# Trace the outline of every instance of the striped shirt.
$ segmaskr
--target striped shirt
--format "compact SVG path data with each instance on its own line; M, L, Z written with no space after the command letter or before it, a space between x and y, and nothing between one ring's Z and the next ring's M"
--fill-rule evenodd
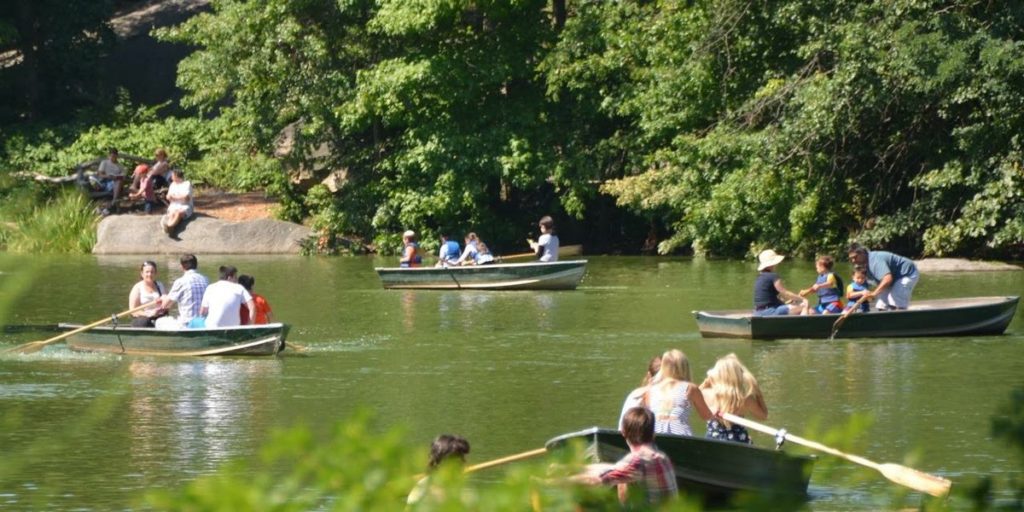
M656 421L655 432L659 434L668 434L692 436L692 430L689 424L689 418L692 407L688 397L688 390L691 383L683 381L677 381L666 391L663 386L658 384L651 386L648 396L646 407L654 413Z
M200 316L201 301L208 284L207 278L192 269L185 271L183 276L174 281L168 296L178 304L179 315L178 320L179 324L183 326L187 325L191 319Z
M634 484L630 488L639 490L644 493L646 504L656 504L676 496L678 492L676 479L672 463L667 456L652 444L646 444L639 447L618 461L613 468L604 473L600 477L601 482L606 485L627 484Z

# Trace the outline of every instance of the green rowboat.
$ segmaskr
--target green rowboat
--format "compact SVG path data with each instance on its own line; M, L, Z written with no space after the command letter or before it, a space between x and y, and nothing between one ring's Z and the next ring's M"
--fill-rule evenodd
M289 326L281 323L217 328L185 329L166 330L162 329L113 326L98 327L72 335L66 340L71 350L91 352L103 352L132 355L166 356L252 355L257 356L274 355L284 349ZM59 324L60 329L71 330L81 326L71 324Z
M715 500L725 498L744 492L801 499L805 499L815 457L794 455L778 450L772 450L745 444L706 438L665 434L656 436L654 444L672 460L679 489ZM546 444L548 451L564 448L571 442L583 442L590 462L614 463L630 451L626 441L617 430L592 427L585 430L562 435L549 440Z
M1019 296L1002 296L913 301L909 310L859 313L848 315L835 337L850 338L963 336L974 335L998 335L1003 333L1011 322L1018 307ZM820 339L829 337L838 315L779 316L771 317L753 316L751 310L710 312L694 311L701 334L706 338L742 338L768 340L790 338Z
M584 276L586 260L573 260L546 263L538 262L529 263L491 264L475 266L425 267L401 268L374 268L386 289L507 290L571 290L576 288Z

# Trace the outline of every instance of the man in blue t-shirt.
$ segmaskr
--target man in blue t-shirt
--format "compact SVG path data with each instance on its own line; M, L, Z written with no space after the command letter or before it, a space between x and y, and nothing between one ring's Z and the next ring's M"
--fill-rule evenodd
M886 251L869 251L860 244L854 243L849 247L848 256L855 269L862 269L866 271L868 282L876 285L875 289L867 293L868 297L865 302L878 298L877 310L895 309L908 309L909 307L913 290L919 279L919 273L913 261L905 257Z

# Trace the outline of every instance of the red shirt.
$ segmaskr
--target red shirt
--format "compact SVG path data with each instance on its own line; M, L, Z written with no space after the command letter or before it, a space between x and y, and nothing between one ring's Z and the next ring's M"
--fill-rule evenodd
M269 304L263 296L253 293L252 296L255 306L256 311L254 324L258 325L269 323L268 315L272 313L272 311ZM249 324L249 314L248 307L244 304L240 308L241 320L241 324L245 325Z

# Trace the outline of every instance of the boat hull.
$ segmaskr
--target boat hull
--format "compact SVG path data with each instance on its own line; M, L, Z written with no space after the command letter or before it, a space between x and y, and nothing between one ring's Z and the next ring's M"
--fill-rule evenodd
M66 340L70 348L77 351L114 353L130 355L173 356L245 355L258 356L274 355L283 350L289 326L278 323L262 325L214 328L166 330L162 329L130 327L97 327L71 336ZM69 330L81 327L73 324L60 324L61 328Z
M914 301L908 310L850 314L836 334L836 338L921 337L985 335L998 335L1004 332L1012 320L1019 303L1019 296L1009 296ZM728 338L769 339L801 338L820 339L829 337L838 315L823 315L760 317L752 316L750 310L712 312L694 311L703 338Z
M805 498L815 458L810 456L799 456L744 444L699 437L668 435L656 435L655 444L672 460L679 489L713 499L728 498L740 493L781 496L799 499ZM629 452L629 448L621 434L616 430L593 427L582 431L562 435L547 442L546 446L549 451L563 448L571 442L585 442L586 452L591 461L613 463Z
M385 289L439 289L450 290L454 289L477 290L571 290L576 288L584 276L586 259L560 262L538 263L493 264L474 266L395 268L375 268Z

